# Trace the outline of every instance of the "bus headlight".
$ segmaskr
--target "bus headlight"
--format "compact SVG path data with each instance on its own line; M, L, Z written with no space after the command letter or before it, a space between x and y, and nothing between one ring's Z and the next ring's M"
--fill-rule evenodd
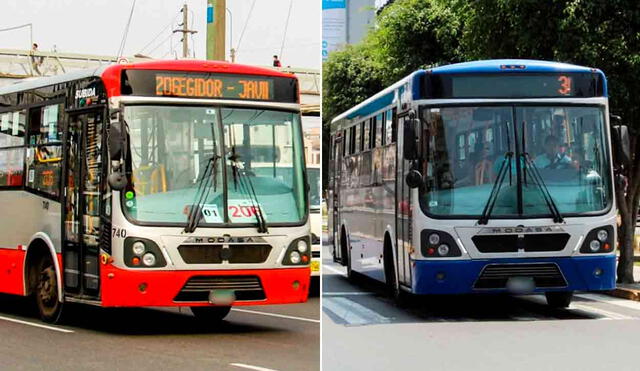
M145 247L144 243L140 241L136 241L133 245L132 248L135 255L142 256L145 251Z
M289 260L294 264L296 264L300 263L301 259L301 256L299 252L297 251L292 251L289 256Z
M142 260L144 264L144 265L149 267L155 265L156 261L156 257L155 256L153 253L147 253L143 256Z
M307 251L308 249L308 245L306 240L299 240L297 246L298 251L301 253L303 253Z
M437 251L440 256L445 256L449 253L450 249L448 245L446 244L442 244L438 247Z
M440 237L438 234L434 233L432 233L431 235L430 233L428 240L431 245L437 245L440 241Z
M288 246L285 252L284 256L282 260L282 264L290 266L292 265L296 265L300 266L304 265L308 265L311 259L310 242L310 234L293 240Z
M609 253L613 251L615 246L614 242L614 231L613 226L601 226L593 229L588 232L585 237L579 252L588 254L599 253Z
M602 229L597 232L597 238L600 242L604 242L606 241L608 237L608 233L606 230Z
M439 230L425 229L420 232L420 242L421 248L420 252L423 257L430 258L441 258L460 257L462 253L455 240L449 233Z
M157 243L150 239L139 237L126 237L124 241L124 248L123 255L125 266L133 268L150 268L165 267L167 263L161 250Z

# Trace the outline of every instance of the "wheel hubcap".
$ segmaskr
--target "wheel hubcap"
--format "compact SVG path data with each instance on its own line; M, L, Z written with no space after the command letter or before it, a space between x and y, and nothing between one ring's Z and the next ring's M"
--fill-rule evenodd
M38 286L39 295L43 304L50 306L55 305L55 300L57 299L56 284L54 272L53 268L50 265L41 271L40 280Z

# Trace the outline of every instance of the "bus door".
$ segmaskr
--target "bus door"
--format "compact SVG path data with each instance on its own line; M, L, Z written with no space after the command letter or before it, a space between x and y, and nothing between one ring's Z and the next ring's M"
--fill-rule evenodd
M102 166L103 132L104 118L102 110L92 110L79 113L69 113L69 121L65 136L65 157L66 161L64 181L63 234L64 287L66 292L91 299L99 299L99 254L103 185L102 178L103 170Z
M339 239L340 227L341 225L339 212L341 179L343 155L342 151L343 147L342 145L343 139L341 136L337 136L334 141L333 148L333 183L331 187L333 191L330 199L332 212L332 226L331 230L333 234L333 252L334 260L339 261L342 259L341 250L338 245Z
M398 141L396 156L397 160L396 195L396 264L398 275L398 282L405 285L410 286L411 280L410 258L409 253L412 244L411 233L412 210L411 207L411 190L407 185L405 181L406 174L410 171L411 162L404 159L403 152L404 137L403 137L405 121L409 120L408 116L400 116L398 119L397 133Z

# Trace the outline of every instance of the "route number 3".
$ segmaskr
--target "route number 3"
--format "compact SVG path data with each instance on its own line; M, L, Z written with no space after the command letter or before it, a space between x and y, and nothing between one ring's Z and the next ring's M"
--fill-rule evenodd
M564 95L569 95L571 92L571 78L563 75L558 78L558 80L560 83L560 88L557 90L559 94Z

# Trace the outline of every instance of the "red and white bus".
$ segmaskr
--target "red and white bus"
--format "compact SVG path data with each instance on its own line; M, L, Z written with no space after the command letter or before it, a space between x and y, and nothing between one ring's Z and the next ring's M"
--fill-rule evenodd
M34 296L43 321L58 322L66 302L78 302L107 307L188 306L198 318L221 320L232 306L305 302L308 296L310 252L309 202L300 116L298 82L294 76L267 69L221 62L185 60L121 64L26 81L0 88L0 206L3 213L0 224L0 293Z

